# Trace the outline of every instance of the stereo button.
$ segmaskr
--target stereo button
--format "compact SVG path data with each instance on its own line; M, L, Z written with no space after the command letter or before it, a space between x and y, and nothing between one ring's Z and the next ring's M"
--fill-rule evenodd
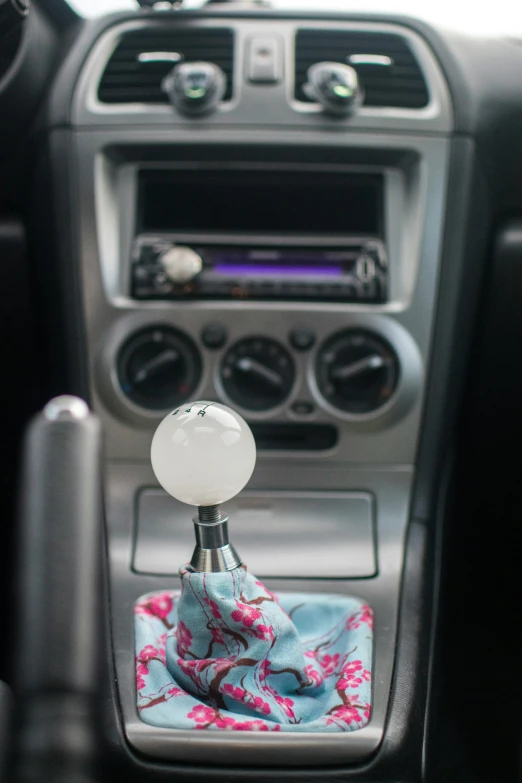
M253 37L250 42L247 70L249 81L255 83L276 83L281 80L282 70L282 64L281 41L275 37Z

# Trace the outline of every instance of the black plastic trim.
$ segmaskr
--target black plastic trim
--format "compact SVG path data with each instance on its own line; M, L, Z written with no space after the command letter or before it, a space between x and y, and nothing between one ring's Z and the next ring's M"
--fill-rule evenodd
M232 8L215 9L206 7L203 14L206 19L274 19L304 21L345 21L397 24L412 30L424 38L433 49L441 64L450 84L450 91L454 93L454 102L456 111L466 105L466 86L458 76L457 68L452 69L453 56L435 29L419 21L405 16L377 14L373 15L352 13L348 14L289 12L280 12L256 10L245 11ZM64 63L54 87L48 118L49 123L53 125L67 125L72 123L71 112L72 96L79 73L95 42L104 32L115 25L139 19L149 19L156 22L197 19L202 17L202 11L185 9L172 12L166 11L159 11L149 15L142 12L133 14L123 13L112 14L101 18L85 22L83 30L69 56ZM462 122L462 130L466 123Z
M279 424L275 423L252 422L250 424L258 450L311 451L322 451L334 448L338 441L338 431L335 426L326 424L288 423Z
M33 259L36 264L35 272L38 289L37 305L42 326L40 338L40 351L49 358L49 396L66 393L75 394L89 401L90 389L87 352L86 331L81 303L83 299L80 266L77 257L78 247L71 220L71 204L75 196L73 189L73 179L70 174L72 139L70 133L63 129L57 129L48 136L46 147L42 147L35 171L32 196L32 217L30 243ZM53 193L53 199L49 198L49 192Z
M442 464L451 446L455 431L457 413L462 397L468 356L471 343L487 254L492 218L486 183L481 169L476 159L476 147L472 139L458 138L453 141L450 163L450 174L444 234L443 255L431 358L428 374L429 381L421 431L422 435L417 457L417 469L412 505L413 516L426 519L431 516Z

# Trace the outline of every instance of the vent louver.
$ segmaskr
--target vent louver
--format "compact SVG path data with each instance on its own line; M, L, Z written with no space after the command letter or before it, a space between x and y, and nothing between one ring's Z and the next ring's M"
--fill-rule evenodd
M227 76L227 89L223 100L230 100L233 92L233 53L234 39L232 30L225 28L192 28L182 30L154 29L134 31L124 34L109 60L100 81L97 98L103 103L168 103L168 97L161 89L161 81L175 65L175 61L158 61L153 58L149 61L140 61L138 56L150 53L179 53L184 61L206 60L219 65Z
M429 101L428 89L421 69L405 38L397 34L350 31L318 30L298 30L296 38L295 79L295 98L300 101L311 102L303 90L308 68L316 62L329 61L348 64L356 69L365 93L364 105L375 107L392 107L412 109L419 109L425 107Z

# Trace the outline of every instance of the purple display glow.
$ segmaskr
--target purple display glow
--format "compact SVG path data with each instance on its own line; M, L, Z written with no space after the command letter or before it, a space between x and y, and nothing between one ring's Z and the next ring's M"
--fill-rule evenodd
M313 277L320 277L324 276L333 277L338 277L343 275L343 268L340 266L326 266L322 267L302 266L255 265L235 264L225 264L221 263L214 266L214 270L217 274L236 276L251 276L266 275L275 276L279 275L304 277L308 276Z

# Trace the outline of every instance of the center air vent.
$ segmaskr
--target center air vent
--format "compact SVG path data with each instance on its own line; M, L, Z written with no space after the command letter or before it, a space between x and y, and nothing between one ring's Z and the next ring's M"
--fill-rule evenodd
M300 101L311 102L303 89L308 68L317 62L326 61L348 64L356 69L365 94L364 105L375 107L394 107L412 109L420 109L428 104L429 98L427 86L420 67L405 38L397 34L328 30L298 30L296 38L295 81L295 98Z
M168 103L168 97L161 89L161 82L177 61L188 61L205 60L216 64L222 68L227 78L227 87L224 100L230 100L233 93L233 51L234 39L232 30L226 28L212 29L203 28L179 29L144 29L124 34L110 58L100 81L98 95L100 101L106 103Z

